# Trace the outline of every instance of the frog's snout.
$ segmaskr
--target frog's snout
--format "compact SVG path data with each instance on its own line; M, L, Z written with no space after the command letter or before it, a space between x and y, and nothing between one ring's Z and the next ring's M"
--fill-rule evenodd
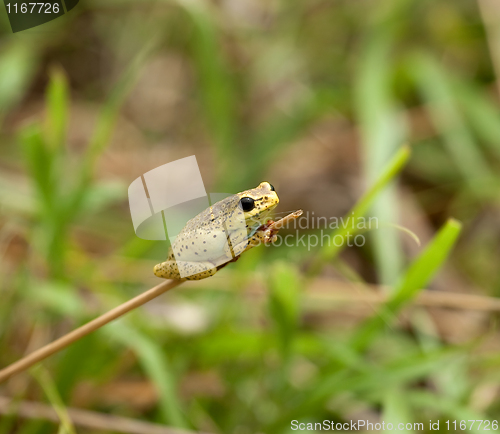
M279 202L279 199L275 189L273 185L266 181L265 182L261 182L257 188L264 192L266 196L265 197L266 201L272 201L275 207Z

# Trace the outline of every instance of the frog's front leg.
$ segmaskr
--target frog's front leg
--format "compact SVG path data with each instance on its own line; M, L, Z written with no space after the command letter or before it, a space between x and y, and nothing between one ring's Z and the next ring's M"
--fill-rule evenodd
M241 254L254 247L258 246L262 244L268 244L276 241L277 237L277 230L275 230L271 227L272 221L270 221L265 225L260 228L249 238L235 245L229 245L229 242L225 247L225 251L226 257L230 258L233 257L232 261L237 260Z
M200 280L214 275L218 270L212 263L207 261L203 262L198 262L176 261L174 259L170 259L162 263L158 264L154 267L154 273L156 276L168 279L187 280ZM182 271L182 276L180 270Z

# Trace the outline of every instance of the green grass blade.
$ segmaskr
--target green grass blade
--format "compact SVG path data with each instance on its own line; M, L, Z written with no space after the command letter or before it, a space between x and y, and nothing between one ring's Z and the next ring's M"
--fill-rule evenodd
M49 401L59 417L61 424L59 430L59 432L67 434L76 434L76 431L72 423L71 419L52 379L47 371L39 365L30 370L31 373L38 382L44 391Z
M134 83L140 69L152 51L157 41L154 38L149 44L142 49L130 64L114 88L105 104L97 121L97 125L92 136L83 159L78 181L74 191L65 207L64 218L67 221L71 220L81 209L85 197L89 192L92 172L97 159L100 155L109 141L121 108Z
M500 136L500 111L493 99L490 99L484 90L466 81L456 81L454 88L454 92L458 102L467 120L478 137L482 139L492 152L498 157L500 157L500 143L498 139Z
M273 270L269 282L269 309L271 318L274 322L278 337L279 345L284 359L286 360L290 354L292 340L297 326L299 314L299 301L300 277L294 268L286 263L273 263Z
M493 179L494 175L486 157L482 154L457 106L452 86L452 81L449 77L450 73L442 68L434 58L427 55L416 55L412 63L414 77L425 99L429 104L429 111L436 127L441 133L449 154L469 186L481 197L484 195L483 188L478 182Z
M38 125L32 125L23 130L20 139L26 160L38 197L39 218L41 223L36 229L36 238L44 251L52 276L62 276L64 272L64 259L67 240L66 234L67 224L61 211L60 184L57 179L61 160L58 156L56 151L49 146L44 139Z
M170 424L177 427L188 427L181 410L181 405L175 390L175 383L173 374L168 362L157 343L145 335L135 327L129 326L123 320L110 324L102 330L118 341L135 351L147 375L158 390L160 401L160 411L163 422Z
M471 425L470 420L485 420L498 419L496 418L489 418L477 411L465 406L461 403L454 402L426 391L415 391L407 397L412 403L415 406L420 408L436 410L440 411L443 415L447 415L450 419L451 424L453 420L457 420L457 430L458 432L460 422L464 419L467 423L467 429L461 431L474 432L484 432L484 428L478 430L479 422L472 425L472 430L469 429ZM448 432L445 420L440 420L440 428ZM454 431L454 425L450 424L450 431ZM483 422L483 428L485 424Z
M450 218L443 227L420 255L411 265L399 283L395 288L389 301L382 307L377 315L367 321L358 331L354 336L352 343L353 347L360 351L364 349L373 341L376 336L384 327L386 323L391 321L396 313L406 304L413 300L418 293L428 284L444 262L448 256L461 230L461 223Z
M382 418L387 423L391 423L396 426L401 423L404 425L410 421L414 421L415 418L410 409L407 397L407 391L398 386L390 388L384 388L383 395L384 393L383 402L383 413ZM406 430L405 432L409 433L413 432L413 430Z
M222 183L227 176L227 171L233 169L235 162L235 144L234 140L237 122L236 96L231 74L223 54L219 40L218 30L212 11L202 2L196 2L178 1L182 8L183 7L192 23L194 32L191 47L195 61L205 119L214 138L214 142L218 158L218 181Z
M432 374L441 372L452 359L457 356L457 350L441 349L431 353L421 354L404 354L400 360L379 365L375 364L366 364L366 369L353 369L345 368L332 373L323 375L311 388L310 394L307 398L307 405L317 405L321 402L329 399L333 396L346 392L363 394L368 393L374 398L382 403L386 401L386 394L389 389L409 385Z
M392 84L393 66L391 62L391 49L394 42L392 37L375 37L367 43L366 52L361 58L360 72L356 82L357 103L356 109L360 123L364 151L364 170L369 183L375 180L395 151L404 141L407 134L405 121L402 110L398 110L392 95ZM399 234L395 231L374 231L369 234L373 241L374 259L380 283L393 286L402 269L403 265L403 258ZM398 200L396 196L396 189L394 185L389 185L374 201L371 211L380 221L394 222L398 220Z
M389 162L378 178L365 194L359 200L349 213L346 214L345 220L358 222L358 218L365 216L374 201L380 193L397 175L405 166L410 156L410 147L406 145L401 147L394 157ZM325 244L322 248L319 256L310 270L308 274L313 275L318 273L326 262L333 260L341 251L344 245L336 246L334 242L329 245ZM331 234L332 239L338 236L340 238L345 239L348 234L355 235L358 230L347 225L344 227L340 227Z
M7 45L5 41L2 47L3 49L0 54L0 85L0 122L6 111L16 104L27 90L31 79L35 71L35 67L38 62L38 54L36 44L30 43L26 40L22 40L19 38L11 38L12 43Z
M88 168L92 167L96 160L109 142L121 108L133 86L140 70L153 50L157 40L152 40L149 44L142 49L128 66L115 85L100 112L95 129L89 143L85 159L85 163Z
M47 114L46 123L46 136L51 147L56 150L62 147L65 139L69 108L69 92L67 79L63 71L59 68L54 68L51 72L50 81L47 88L46 97Z
M397 286L390 303L393 309L399 309L403 304L412 300L418 293L421 289L427 285L447 258L461 231L461 223L453 219L449 219L444 226L438 233L425 250L409 268L402 282Z
M49 215L54 214L56 188L53 177L54 163L54 153L47 146L44 140L41 132L38 126L32 125L23 130L20 136L20 140L23 150L25 159L37 192L38 194L42 210Z

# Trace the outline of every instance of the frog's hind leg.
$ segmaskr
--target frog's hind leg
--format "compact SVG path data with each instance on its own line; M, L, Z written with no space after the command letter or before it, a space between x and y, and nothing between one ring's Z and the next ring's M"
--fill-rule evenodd
M167 260L167 261L156 265L154 268L154 273L156 276L168 279L193 280L200 280L212 276L217 272L217 268L213 266L213 264L209 262L189 262L183 261ZM182 276L180 270L182 271Z

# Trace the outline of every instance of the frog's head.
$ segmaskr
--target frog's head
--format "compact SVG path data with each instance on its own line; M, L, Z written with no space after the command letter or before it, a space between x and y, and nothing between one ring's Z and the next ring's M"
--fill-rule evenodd
M268 182L261 182L258 187L238 193L239 198L239 203L238 205L244 214L245 221L263 224L269 213L272 210L278 205L279 199L273 186Z

